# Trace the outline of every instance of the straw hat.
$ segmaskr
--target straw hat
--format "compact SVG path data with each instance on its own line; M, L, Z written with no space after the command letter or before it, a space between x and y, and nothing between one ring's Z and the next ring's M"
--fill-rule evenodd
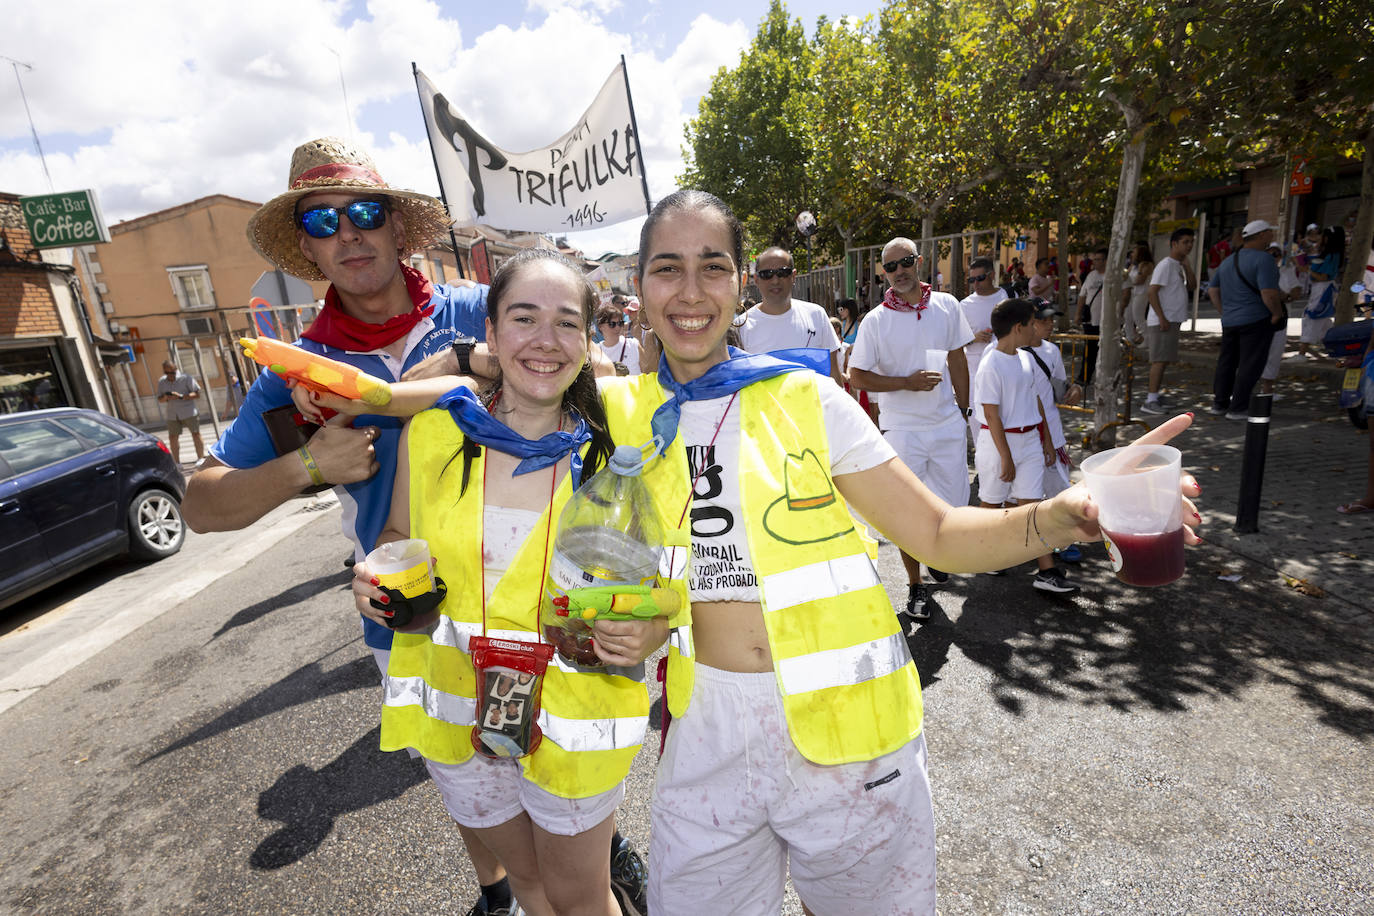
M287 272L307 280L326 280L315 264L304 257L298 244L294 209L301 198L320 190L342 189L367 191L368 195L386 198L390 208L400 213L404 221L405 237L398 254L400 258L428 247L447 234L452 221L442 203L434 197L416 192L390 188L376 171L376 166L368 154L351 143L335 137L324 137L300 145L293 153L288 180L289 190L264 204L248 221L247 235L255 250Z

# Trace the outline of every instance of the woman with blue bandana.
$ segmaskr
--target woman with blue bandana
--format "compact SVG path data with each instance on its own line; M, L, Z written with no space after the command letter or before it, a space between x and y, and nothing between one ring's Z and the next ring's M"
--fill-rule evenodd
M654 915L780 912L787 873L812 914L935 913L935 834L926 763L919 678L883 585L846 502L907 553L943 570L970 572L1011 566L1077 540L1099 537L1095 507L1081 486L1032 506L993 513L943 504L900 462L859 406L828 378L778 359L727 349L726 337L740 297L743 237L741 224L720 200L702 191L678 191L659 202L642 228L639 257L641 303L664 348L656 373L601 381L609 431L618 443L656 442L661 456L645 464L643 476L662 518L690 543L689 613L673 617L664 669L666 705L672 717L657 775L652 811L649 906ZM1151 435L1160 442L1187 427L1187 416L1173 419Z
M380 743L385 750L413 747L421 753L452 817L475 832L507 868L513 893L528 914L618 914L607 857L625 776L646 732L649 706L642 661L667 638L665 621L596 621L595 649L605 668L580 668L554 655L539 635L539 607L558 517L572 490L606 461L613 449L588 360L595 292L574 265L556 252L530 248L502 264L488 294L487 345L501 366L500 380L480 394L457 388L409 421L400 448L390 515L378 544L411 537L427 539L443 597L436 609L396 632L390 661ZM399 596L355 577L359 609L381 624L402 617L393 610ZM541 681L514 663L517 674L482 674L482 653L488 645L526 660L538 656L548 661Z

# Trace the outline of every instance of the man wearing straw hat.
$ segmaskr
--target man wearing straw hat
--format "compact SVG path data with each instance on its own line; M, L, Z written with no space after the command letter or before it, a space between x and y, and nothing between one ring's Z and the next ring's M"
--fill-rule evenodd
M451 221L442 203L429 195L388 187L365 152L338 138L320 138L297 147L291 160L287 191L260 207L247 224L248 239L262 256L296 277L331 281L323 309L297 343L305 349L354 365L380 378L399 381L403 372L440 351L460 350L460 362L476 363L486 352L474 339L484 336L486 286L438 286L402 262L409 254L426 249L446 235ZM388 513L402 418L375 414L356 418L352 426L325 425L301 448L278 454L263 413L293 405L291 388L277 375L264 371L252 386L239 413L189 483L182 511L195 531L240 530L311 485L334 484L344 507L344 533L353 542L356 561L374 546ZM519 913L496 857L463 831L483 892L471 914ZM391 630L362 618L365 640L385 675L391 643Z

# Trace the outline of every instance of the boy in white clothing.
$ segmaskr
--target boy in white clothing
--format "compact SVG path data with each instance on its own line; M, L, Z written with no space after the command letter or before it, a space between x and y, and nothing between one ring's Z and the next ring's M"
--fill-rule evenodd
M1048 499L1070 486L1072 465L1057 403L1075 405L1082 399L1081 386L1069 383L1060 348L1049 339L1053 332L1054 317L1059 313L1050 304L1037 307L1032 325L1033 331L1032 344L1022 349L1031 354L1038 370L1036 377L1037 392L1044 407L1050 443L1055 450L1057 458L1055 464L1046 468L1044 476L1044 497ZM1081 560L1081 549L1076 544L1055 552L1057 559L1075 563Z
M1030 353L1019 348L1032 345L1035 334L1033 320L1037 306L1028 299L1011 299L998 304L993 310L990 322L998 344L985 353L974 382L974 399L981 413L980 431L974 454L979 477L980 503L985 508L1001 508L1014 498L1017 504L1038 502L1043 496L1046 468L1058 462L1048 434L1045 408L1037 391L1036 375L1041 372ZM1078 590L1054 564L1051 553L1038 558L1034 588L1063 594Z

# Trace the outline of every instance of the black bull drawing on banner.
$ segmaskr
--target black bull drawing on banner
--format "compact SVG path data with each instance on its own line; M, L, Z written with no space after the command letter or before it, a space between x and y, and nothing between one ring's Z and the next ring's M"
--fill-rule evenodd
M580 193L605 184L620 174L632 176L635 162L640 156L632 125L625 126L623 150L620 143L621 131L613 129L609 138L602 138L599 144L587 144L580 163L575 159L563 161L565 150L550 149L550 172L525 170L512 166L504 153L475 131L467 121L454 115L444 95L436 94L433 101L434 122L439 133L460 155L466 148L468 177L473 188L472 203L476 216L486 215L483 169L495 172L506 170L514 172L517 200L531 204L539 203L549 206L566 206L565 191L575 187ZM572 139L578 139L587 126L585 122ZM482 152L488 157L484 166L481 161Z

